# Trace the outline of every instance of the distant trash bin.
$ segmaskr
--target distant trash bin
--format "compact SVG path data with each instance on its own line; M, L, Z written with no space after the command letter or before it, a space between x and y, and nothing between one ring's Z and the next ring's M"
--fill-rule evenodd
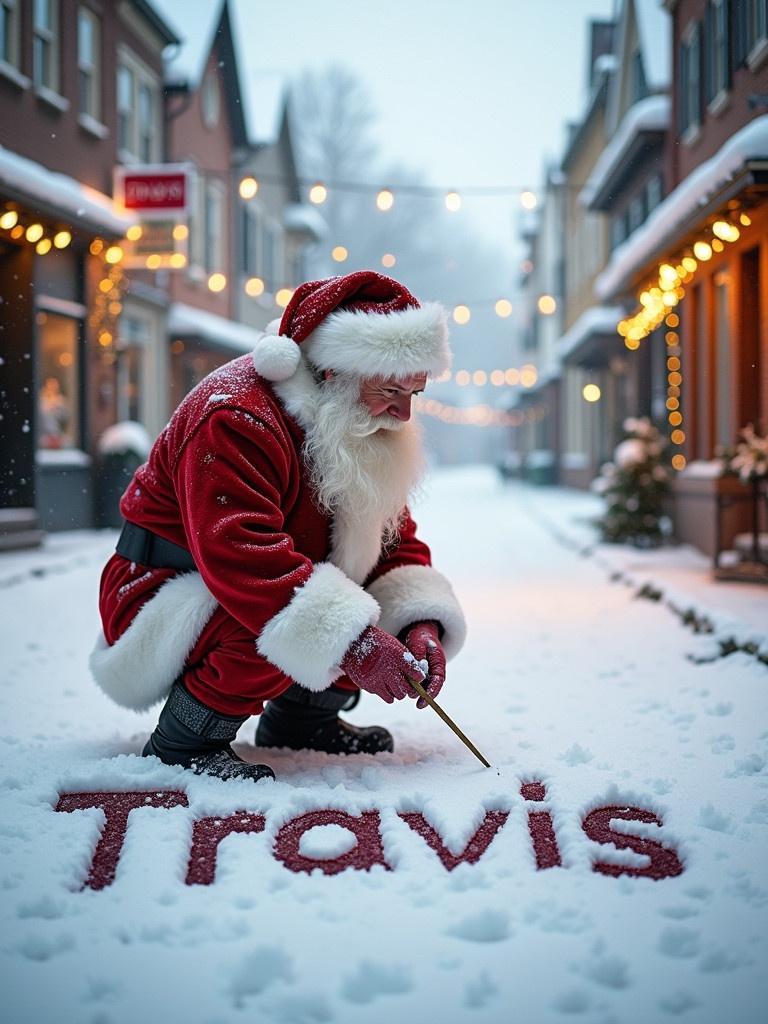
M123 421L108 428L100 437L97 448L97 466L95 482L95 517L97 526L104 528L119 528L123 525L118 503L136 469L146 461L151 448L151 438L142 424L132 421Z

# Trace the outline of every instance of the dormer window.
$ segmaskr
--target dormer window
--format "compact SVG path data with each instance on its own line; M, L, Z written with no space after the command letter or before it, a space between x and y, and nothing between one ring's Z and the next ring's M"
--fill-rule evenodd
M215 69L209 68L204 78L202 87L201 98L202 115L205 126L210 129L218 123L220 112L220 94L218 78Z

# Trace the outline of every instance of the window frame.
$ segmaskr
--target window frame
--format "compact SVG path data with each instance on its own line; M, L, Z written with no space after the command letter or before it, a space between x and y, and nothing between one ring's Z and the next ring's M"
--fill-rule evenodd
M42 0L34 0L32 12L32 48L33 52L32 69L32 81L38 89L47 90L55 94L59 94L60 82L60 14L58 0L44 0L49 17L45 25L38 22L39 9L38 4ZM48 56L45 69L50 80L45 80L45 76L41 76L38 54L41 44Z
M209 178L205 182L204 192L202 234L203 240L203 251L202 256L204 268L208 274L219 272L226 274L226 247L225 242L226 220L226 192L223 184L219 180ZM212 211L218 212L218 216L214 215Z
M98 122L101 117L101 21L97 14L89 8L81 4L78 8L77 15L77 59L78 81L78 111L80 115L88 117ZM83 20L88 21L91 26L92 55L90 60L85 60L81 51L81 24ZM88 106L83 106L83 95L81 83L83 75L88 76L91 102Z
M702 21L697 19L690 22L682 34L679 49L680 59L678 93L679 111L679 140L688 146L697 140L701 129L703 113L702 106ZM690 73L693 66L696 70L695 77Z
M0 0L0 9L4 12L3 23L9 29L3 38L6 48L6 52L0 52L0 66L13 69L17 72L21 70L20 57L21 52L20 39L20 30L21 24L19 0Z
M162 159L162 131L160 101L161 97L161 84L159 78L129 49L122 44L118 46L116 73L116 107L118 123L118 158L124 164L147 163L159 163ZM140 98L142 89L146 89L151 99L150 136L145 136L140 123ZM121 71L131 75L131 100L129 109L123 107L120 86ZM122 126L122 118L127 118L127 147ZM149 151L144 148L144 143L148 137Z

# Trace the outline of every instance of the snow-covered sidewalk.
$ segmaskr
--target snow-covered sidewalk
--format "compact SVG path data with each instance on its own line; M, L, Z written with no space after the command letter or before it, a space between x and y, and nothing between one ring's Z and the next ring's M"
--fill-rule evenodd
M346 760L317 754L261 754L276 768L278 783L228 783L192 776L136 756L155 718L112 707L88 679L87 656L97 630L96 593L100 568L115 539L109 532L59 536L41 551L0 556L0 868L3 922L0 962L4 1018L17 1024L127 1024L154 1019L191 1024L420 1021L543 1024L550 1021L655 1022L681 1017L697 1024L762 1022L768 993L768 721L768 667L749 653L697 663L708 638L687 630L663 599L683 592L698 612L754 636L768 619L768 591L706 590L665 562L591 546L583 520L590 496L503 486L488 469L437 473L415 515L465 606L471 630L467 648L451 666L441 702L495 767L483 769L430 710L363 700L351 720L385 724L396 734L395 754ZM252 719L240 732L240 753L255 760ZM636 583L655 581L665 598L639 601Z

